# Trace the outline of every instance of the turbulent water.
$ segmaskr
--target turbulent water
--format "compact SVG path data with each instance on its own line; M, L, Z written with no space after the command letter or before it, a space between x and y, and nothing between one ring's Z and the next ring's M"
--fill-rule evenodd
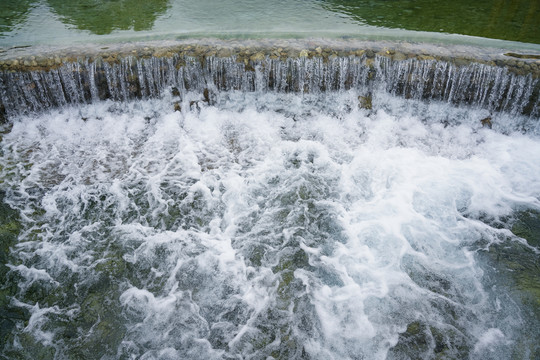
M539 251L508 230L513 214L524 209L540 211L540 126L535 118L496 112L489 124L480 122L490 114L485 110L400 99L385 92L373 92L372 109L360 108L356 90L311 94L224 91L213 93L209 104L200 93L186 92L174 111L175 98L170 89L155 99L120 102L105 101L13 118L13 127L3 136L1 159L4 201L19 213L19 239L12 244L4 290L12 316L4 336L3 358L108 359L488 359L532 358L539 352L540 320L516 288L514 277L492 248L518 246L538 265Z

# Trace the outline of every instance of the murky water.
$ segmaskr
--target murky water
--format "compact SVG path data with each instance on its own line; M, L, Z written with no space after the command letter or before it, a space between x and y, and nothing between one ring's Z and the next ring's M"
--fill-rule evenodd
M309 94L223 91L210 93L205 102L202 93L186 92L180 101L170 89L155 99L67 106L41 114L17 117L3 138L1 159L4 201L17 211L18 221L8 223L19 234L11 249L2 296L9 321L3 331L4 355L9 358L104 359L419 359L520 359L538 356L539 321L537 300L539 251L510 231L520 211L528 210L534 218L540 209L540 130L535 119L503 113L493 115L491 129L480 121L490 114L486 110L401 99L382 91L373 92L372 109L360 108L357 90ZM517 267L522 281L513 276Z

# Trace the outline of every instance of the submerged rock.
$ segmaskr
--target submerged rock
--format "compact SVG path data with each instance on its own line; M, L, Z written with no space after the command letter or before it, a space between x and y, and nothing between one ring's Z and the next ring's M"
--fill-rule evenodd
M17 287L7 281L7 275L10 270L8 266L10 255L10 248L16 241L21 228L19 217L16 211L4 202L5 192L0 190L0 277L2 280L0 287L0 344L6 344L12 341L12 330L19 324L24 326L29 319L30 315L27 309L20 307L12 306L11 299L17 293Z
M491 116L485 118L480 120L483 127L489 127L487 128L492 129L492 120Z
M203 91L203 101L208 104L212 105L213 103L213 99L215 95L213 93L212 94L208 88L204 88Z
M461 332L450 329L439 329L432 325L417 320L408 324L407 329L399 335L398 343L390 349L387 359L395 360L400 359L413 359L424 358L447 359L463 359L468 358L471 346L470 341Z
M371 95L367 95L365 96L358 96L359 103L359 107L364 109L371 110L372 110L373 106L372 105L372 97Z
M517 221L513 224L512 228L512 232L516 235L522 238L526 239L529 245L536 247L540 247L540 211L534 210L530 210L528 211L524 211L518 214Z
M519 239L509 237L499 242L491 244L488 249L478 251L479 258L487 263L485 278L489 285L496 287L501 295L501 299L508 296L522 305L521 321L523 321L522 330L525 335L530 333L531 337L520 338L513 351L513 355L515 359L528 358L537 358L540 354L540 345L534 340L538 335L538 331L540 324L540 253L531 247L540 247L540 211L531 209L516 212L512 218L494 223L490 221L485 222L495 227L511 227L511 231L517 236L526 240L527 244L522 243Z

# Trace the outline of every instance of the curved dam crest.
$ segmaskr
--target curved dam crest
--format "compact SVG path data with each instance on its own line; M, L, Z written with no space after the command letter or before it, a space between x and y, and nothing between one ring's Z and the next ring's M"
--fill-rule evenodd
M40 110L70 104L88 103L106 99L126 100L159 96L166 88L174 87L179 91L227 90L297 92L307 93L355 89L368 96L375 87L382 87L391 94L411 99L435 100L456 104L467 104L493 111L501 111L537 117L540 113L540 61L537 54L508 53L502 50L464 46L443 46L394 42L375 42L350 40L336 41L271 40L251 41L200 40L196 42L182 41L156 42L73 48L11 48L0 54L0 105L4 114Z

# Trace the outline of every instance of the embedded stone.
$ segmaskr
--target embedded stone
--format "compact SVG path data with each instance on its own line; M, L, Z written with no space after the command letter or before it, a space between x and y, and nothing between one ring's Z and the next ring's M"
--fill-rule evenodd
M368 96L358 96L359 103L359 107L364 109L371 110L372 108L372 96L370 95L366 95Z
M480 120L483 127L489 127L487 128L492 129L492 120L491 116L489 116L485 118Z
M426 55L419 55L416 57L420 60L427 61L431 60L435 60L436 59L432 56Z
M223 48L218 50L217 55L219 57L230 57L232 55L232 51L229 49Z
M41 57L38 59L37 60L37 65L44 67L47 66L48 62L48 59Z
M261 61L265 59L265 55L261 52L257 52L257 53L251 56L250 59L250 60L255 61Z
M393 53L392 59L396 61L402 61L407 59L407 56L402 53L398 52L397 51L394 55Z

